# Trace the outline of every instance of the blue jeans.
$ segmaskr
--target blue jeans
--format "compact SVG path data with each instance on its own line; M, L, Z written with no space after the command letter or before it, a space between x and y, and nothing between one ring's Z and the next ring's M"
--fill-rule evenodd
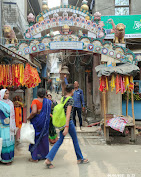
M80 108L74 107L73 114L73 119L75 127L76 125L76 117L75 119L76 115L76 110L77 112L77 113L79 120L80 128L82 125L82 119L81 115L82 109Z
M82 159L83 161L83 156L81 152L81 149L80 149L78 141L76 132L75 127L73 121L74 120L70 120L69 125L69 133L73 141L73 143L75 151L77 158L77 160L81 160ZM64 131L60 131L60 136L59 140L55 143L51 150L46 157L46 159L49 159L47 160L53 161L54 158L59 148L62 144L64 139L63 132Z

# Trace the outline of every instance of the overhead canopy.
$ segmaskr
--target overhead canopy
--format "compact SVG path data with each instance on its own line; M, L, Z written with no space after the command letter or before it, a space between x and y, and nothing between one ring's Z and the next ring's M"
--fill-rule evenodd
M10 50L10 49L6 47L1 44L0 45L0 56L3 56L1 57L6 56L10 56L10 58L19 60L20 61L24 63L28 63L34 67L38 68L37 67L37 66L29 60L26 58L17 53L12 50Z
M105 76L111 76L109 75L116 73L114 74L127 75L136 75L138 71L140 71L138 66L134 65L130 63L122 63L118 64L118 66L112 67L108 67L103 65L99 65L96 67L95 68L96 72L98 76L98 77Z

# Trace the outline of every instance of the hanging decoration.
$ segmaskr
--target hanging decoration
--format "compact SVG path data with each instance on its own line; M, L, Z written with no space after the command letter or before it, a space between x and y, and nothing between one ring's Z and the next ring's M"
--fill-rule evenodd
M101 92L106 91L110 90L109 89L109 84L111 88L111 90L112 92L115 88L116 90L116 94L120 92L123 94L124 93L127 91L131 92L132 90L133 92L134 88L133 76L124 76L117 74L118 75L112 74L112 76L111 77L103 76L100 77L100 84L99 89ZM110 81L110 85L109 83L108 81Z
M41 81L41 80L38 73L37 69L32 67L32 66L27 63L25 67L24 74L23 84L27 87L29 88L33 87L33 88L37 86L38 86Z
M29 88L32 87L38 86L41 81L39 76L38 73L37 69L32 67L28 64L27 63L24 70L24 64L13 64L11 65L0 65L0 86L3 86L4 88L8 87L17 86L15 87L25 86ZM27 69L28 68L30 69Z

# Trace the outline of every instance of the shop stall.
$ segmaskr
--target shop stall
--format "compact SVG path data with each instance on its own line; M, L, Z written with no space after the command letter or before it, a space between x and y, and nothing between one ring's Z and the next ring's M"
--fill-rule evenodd
M36 87L37 86L38 86L41 81L35 64L34 64L30 61L22 56L1 45L0 46L0 89L7 88L10 92L10 100L13 101L15 109L16 127L21 128L22 124L22 122L26 122L26 108L27 102L26 97L29 95L26 95L27 89Z
M110 136L109 138L111 128L122 133L123 133L126 127L127 127L130 132L132 142L135 142L135 125L134 106L134 100L133 95L134 87L133 76L140 70L137 66L130 63L129 63L124 64L120 63L116 65L118 66L111 67L107 67L103 65L100 65L95 68L98 76L100 79L100 84L99 89L102 93L103 104L102 108L104 111L104 122L103 120L104 126L104 135L107 143L110 142ZM110 100L106 100L107 92L113 92L115 89L117 95L119 92L123 95L126 91L127 93L126 112L126 116L121 115L111 114L107 111L107 106L106 102ZM129 97L129 93L131 94L132 112L132 117L128 115L128 107ZM115 103L117 101L113 96L113 99L115 99Z

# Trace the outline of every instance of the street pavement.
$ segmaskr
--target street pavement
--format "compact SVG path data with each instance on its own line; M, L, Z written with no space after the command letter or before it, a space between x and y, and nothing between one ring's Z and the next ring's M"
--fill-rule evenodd
M113 145L106 145L105 141L102 135L99 127L95 127L89 128L84 126L81 131L79 127L76 127L77 132L80 146L84 157L89 159L89 164L82 164L78 165L77 162L72 141L69 135L66 136L63 143L58 152L53 162L55 169L47 169L43 161L39 161L38 163L32 163L28 161L30 154L28 150L28 144L16 144L15 151L15 157L14 161L11 166L0 164L0 177L141 177L141 139L139 136L136 145L128 144L130 139L123 137L118 137L113 140ZM56 99L59 103L61 96L53 93L53 99ZM77 125L79 124L77 121ZM52 148L50 145L50 149Z
M84 157L88 158L90 162L87 164L83 164L77 165L77 162L71 138L67 136L64 141L57 154L53 162L55 169L47 169L43 162L45 161L39 161L38 163L34 163L27 161L30 157L30 153L28 152L28 148L27 144L20 144L16 146L15 151L15 158L13 164L10 166L0 164L0 177L140 177L141 175L141 145L126 145L128 144L121 145L117 144L111 145L106 145L105 143L97 144L97 139L87 139L80 136L79 139L80 146L82 150Z

